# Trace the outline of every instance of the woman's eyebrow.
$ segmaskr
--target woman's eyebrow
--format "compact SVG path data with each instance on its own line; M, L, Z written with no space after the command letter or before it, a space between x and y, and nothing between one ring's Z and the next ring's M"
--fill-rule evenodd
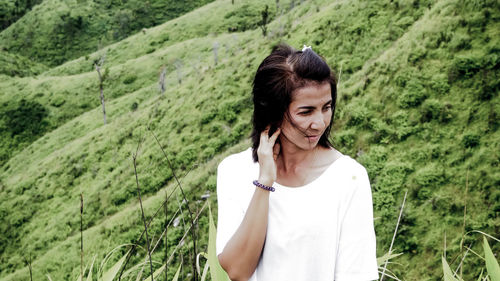
M298 109L313 109L316 107L314 106L302 106L298 107Z
M312 109L316 108L315 106L305 105L303 106L299 106L298 109ZM332 100L330 100L326 102L323 106L329 105L332 104Z

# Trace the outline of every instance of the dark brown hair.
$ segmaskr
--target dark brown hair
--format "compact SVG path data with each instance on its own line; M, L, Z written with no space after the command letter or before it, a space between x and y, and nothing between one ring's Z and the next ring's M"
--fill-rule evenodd
M258 162L257 149L260 142L260 133L265 130L268 125L271 125L271 134L281 125L283 120L288 112L288 108L292 100L292 95L295 90L314 84L321 84L327 82L330 84L332 101L332 118L330 124L325 131L317 144L324 147L332 147L329 136L335 109L337 92L336 85L336 80L330 68L322 57L315 53L312 49L308 48L303 51L298 51L289 46L284 44L280 44L273 49L270 55L265 58L258 68L253 83L253 97L254 109L252 123L253 121L253 129L251 134L253 154L253 161Z

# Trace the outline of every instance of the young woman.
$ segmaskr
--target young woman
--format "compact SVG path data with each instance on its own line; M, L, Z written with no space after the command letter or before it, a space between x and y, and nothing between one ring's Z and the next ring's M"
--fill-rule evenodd
M308 46L299 52L286 45L280 45L260 64L254 80L253 91L254 112L253 117L252 148L228 157L219 164L217 177L218 213L217 253L220 263L232 280L272 281L369 280L378 279L375 249L375 234L373 224L371 189L366 170L356 161L334 149L329 140L329 135L336 103L336 81L327 63Z

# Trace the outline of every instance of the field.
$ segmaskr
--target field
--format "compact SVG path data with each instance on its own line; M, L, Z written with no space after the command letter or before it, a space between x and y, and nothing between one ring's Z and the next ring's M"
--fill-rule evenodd
M401 280L442 280L442 255L465 280L477 280L484 268L483 233L499 238L500 228L500 97L500 6L497 1L419 0L342 1L310 0L253 1L243 0L189 1L189 5L169 13L153 13L161 1L150 1L151 11L139 11L140 1L86 0L43 0L16 17L0 33L0 280L30 280L30 265L34 280L76 280L80 274L82 226L85 265L90 265L95 256L94 278L97 274L97 265L118 245L105 269L125 255L134 243L140 244L127 266L137 275L147 256L146 236L139 240L144 227L137 188L139 184L145 219L152 218L169 194L166 217L162 210L148 228L150 242L161 238L153 255L153 270L160 268L168 256L173 255L167 270L170 281L182 263L179 280L192 279L194 253L207 252L209 231L208 202L216 218L216 167L225 156L248 148L251 125L251 83L257 66L276 44L284 42L299 49L304 43L324 57L339 77L339 94L331 138L336 148L366 166L372 185L378 257L389 251L405 191L408 195L391 252L402 254L391 259L387 269ZM490 237L488 241L498 261L500 243ZM102 85L107 119L104 125L100 95ZM193 216L201 212L194 226L195 240L189 231ZM171 221L166 238L161 236L167 221ZM150 276L149 260L142 276ZM180 180L185 196L178 187L176 177ZM84 203L82 218L80 212L82 194ZM95 66L100 66L102 84ZM133 168L136 155L137 179ZM262 19L267 6L267 21Z

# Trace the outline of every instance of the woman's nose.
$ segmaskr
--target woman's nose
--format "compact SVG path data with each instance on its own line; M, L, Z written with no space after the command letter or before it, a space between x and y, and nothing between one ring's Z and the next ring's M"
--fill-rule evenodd
M322 114L319 113L314 115L310 126L312 130L313 129L323 129L325 122Z

